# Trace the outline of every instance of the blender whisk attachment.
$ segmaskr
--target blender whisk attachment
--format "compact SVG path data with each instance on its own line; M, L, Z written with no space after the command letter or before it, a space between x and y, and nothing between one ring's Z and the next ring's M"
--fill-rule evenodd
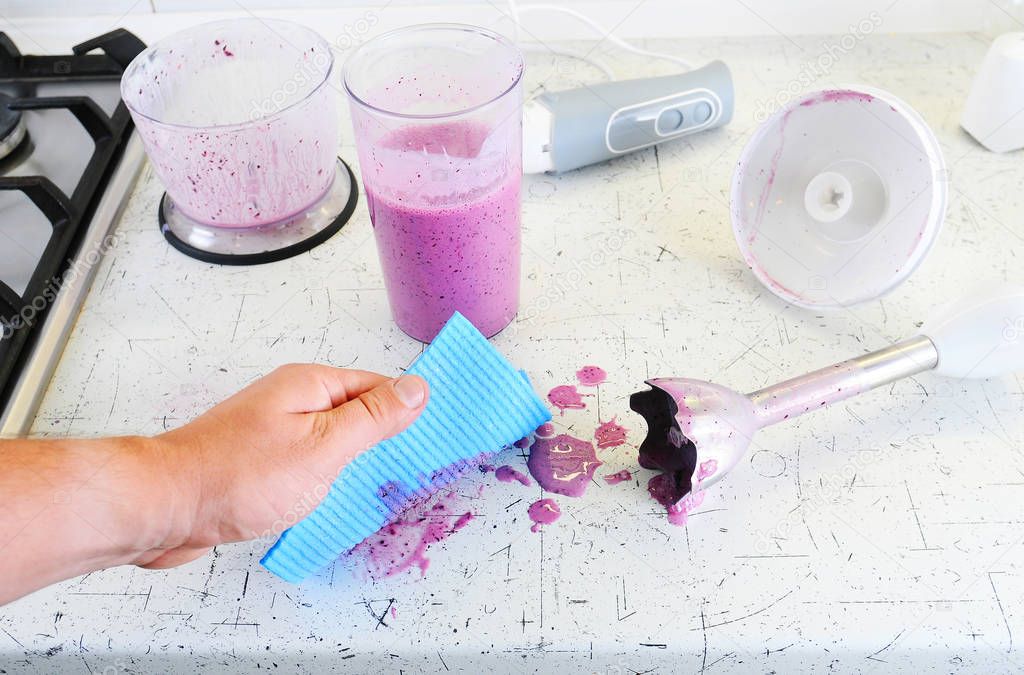
M648 433L640 448L639 463L645 468L662 472L651 479L648 488L652 496L672 512L684 499L694 503L701 490L724 477L743 457L755 433L760 429L924 371L961 379L993 377L1024 369L1024 287L990 284L944 307L922 326L919 334L892 345L744 395L727 387L695 379L670 377L647 380L652 389L632 394L629 406L647 420Z

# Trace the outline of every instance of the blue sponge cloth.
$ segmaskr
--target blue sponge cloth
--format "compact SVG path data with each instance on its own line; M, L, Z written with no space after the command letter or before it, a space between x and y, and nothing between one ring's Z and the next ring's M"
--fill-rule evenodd
M481 454L495 453L532 432L552 417L523 372L516 370L465 317L457 312L407 371L425 378L430 386L430 398L421 416L406 430L363 453L343 469L324 500L310 515L286 531L261 560L263 566L286 581L298 582L310 576L396 518L414 500L427 496L474 465Z

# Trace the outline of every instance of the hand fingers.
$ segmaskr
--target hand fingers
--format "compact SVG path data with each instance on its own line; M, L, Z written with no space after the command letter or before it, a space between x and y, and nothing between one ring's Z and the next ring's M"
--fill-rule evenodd
M289 364L278 368L260 382L258 386L264 386L273 391L276 403L282 412L297 413L322 412L331 410L390 379L385 376L368 371L344 369L318 364Z
M425 380L417 376L406 375L394 380L388 380L348 401L328 412L322 413L320 419L324 450L331 454L328 463L337 471L357 454L400 432L410 425L421 413L429 397L429 386Z

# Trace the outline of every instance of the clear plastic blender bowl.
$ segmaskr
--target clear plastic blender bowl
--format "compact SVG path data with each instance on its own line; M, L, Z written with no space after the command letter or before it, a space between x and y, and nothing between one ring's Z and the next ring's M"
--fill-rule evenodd
M253 18L207 23L179 32L146 49L129 66L122 79L121 94L133 117L154 168L167 192L162 208L166 227L176 228L196 246L217 248L216 238L223 238L222 246L243 248L232 230L260 228L294 229L297 238L320 226L308 220L330 220L341 208L323 201L347 201L347 178L336 160L338 127L335 90L329 84L334 59L327 43L312 30L291 22Z

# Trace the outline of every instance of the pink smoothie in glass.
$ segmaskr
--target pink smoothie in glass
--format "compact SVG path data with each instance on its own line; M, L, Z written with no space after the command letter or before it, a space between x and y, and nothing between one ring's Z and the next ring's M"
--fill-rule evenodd
M402 330L420 341L430 341L456 310L466 316L485 336L492 336L510 323L518 310L520 267L520 197L521 167L517 156L489 181L481 181L481 175L473 172L479 154L487 152L487 131L471 125L456 123L399 130L379 144L377 152L413 152L400 180L390 174L388 184L408 183L385 197L376 191L372 180L365 180L366 196L394 319Z

